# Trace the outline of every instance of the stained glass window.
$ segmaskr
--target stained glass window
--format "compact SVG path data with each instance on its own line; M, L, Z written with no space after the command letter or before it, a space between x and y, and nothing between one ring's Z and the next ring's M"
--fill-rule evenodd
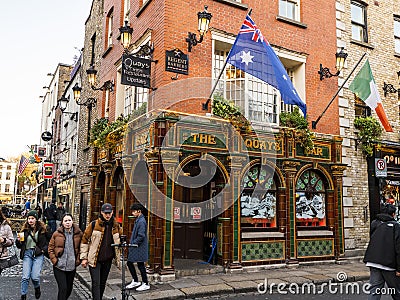
M302 173L296 184L296 222L297 226L326 226L326 211L325 207L326 197L325 184L323 178L316 172L312 170L308 170Z
M266 228L277 227L276 204L276 184L274 178L274 173L273 169L267 166L255 165L247 171L242 180L242 191L240 200L241 214L241 224L242 228Z

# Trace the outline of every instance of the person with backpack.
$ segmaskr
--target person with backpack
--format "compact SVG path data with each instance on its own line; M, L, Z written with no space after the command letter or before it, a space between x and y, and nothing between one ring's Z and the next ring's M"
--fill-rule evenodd
M51 230L51 233L54 233L56 230L57 226L56 222L57 218L57 208L55 204L55 203L54 199L51 204L45 209L44 213L44 217L47 221L47 225L48 224Z
M116 258L116 263L120 264L120 251L111 246L114 244L120 244L120 236L122 233L122 229L120 225L113 216L113 209L111 204L106 203L101 206L101 213L98 219L90 223L85 230L82 238L80 252L81 265L85 268L89 265L89 270L92 282L92 298L95 300L102 300L107 280L110 271L113 259Z
M400 299L400 224L395 221L394 217L396 210L396 206L386 202L381 204L381 211L371 223L370 234L370 241L364 256L364 261L370 269L370 286L368 299L378 300L382 297L380 292L386 283L388 287L394 289L395 293L391 295L393 299Z

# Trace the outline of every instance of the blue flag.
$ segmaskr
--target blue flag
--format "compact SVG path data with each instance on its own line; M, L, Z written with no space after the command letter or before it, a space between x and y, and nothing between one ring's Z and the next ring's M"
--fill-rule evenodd
M253 21L248 14L228 55L227 62L239 69L269 84L279 90L282 98L285 104L298 105L306 117L306 104L301 100L294 87L284 67L272 48L263 36L260 30Z

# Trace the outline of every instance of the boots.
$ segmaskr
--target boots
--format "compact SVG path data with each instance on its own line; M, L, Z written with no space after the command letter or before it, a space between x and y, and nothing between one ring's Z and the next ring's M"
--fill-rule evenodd
M38 299L40 298L41 294L40 287L36 287L38 288L35 288L35 298Z
M26 297L28 296L24 295L21 295L21 300L26 300L27 298Z

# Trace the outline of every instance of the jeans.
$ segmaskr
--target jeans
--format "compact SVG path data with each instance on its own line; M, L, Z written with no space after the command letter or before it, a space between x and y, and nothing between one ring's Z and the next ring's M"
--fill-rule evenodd
M108 261L102 262L97 262L96 267L90 267L89 265L89 269L92 281L92 296L93 300L102 300L106 284L107 279L111 268L112 263L112 259Z
M393 299L400 299L400 277L395 276L395 271L386 271L378 268L370 267L370 284L371 286L369 290L370 294L368 296L368 300L377 300L381 299L381 294L385 294L380 291L384 286L386 281L387 287L395 289L395 294L391 295ZM385 290L386 294L388 293L388 290Z
M51 230L51 233L54 233L55 232L57 228L56 225L56 220L47 220L47 222Z
M26 295L28 291L29 281L31 278L34 288L40 287L40 276L44 259L44 255L34 257L34 249L26 249L24 255L23 260L23 264L21 284L21 295Z
M137 262L137 265L140 272L141 273L142 281L143 282L147 284L148 284L147 274L144 262ZM127 264L129 270L132 276L132 279L136 282L138 282L138 278L136 272L133 262L128 261Z
M76 271L77 270L69 271L65 271L61 270L58 268L53 266L53 271L58 287L58 295L57 300L67 300L71 294L73 289L73 284Z

